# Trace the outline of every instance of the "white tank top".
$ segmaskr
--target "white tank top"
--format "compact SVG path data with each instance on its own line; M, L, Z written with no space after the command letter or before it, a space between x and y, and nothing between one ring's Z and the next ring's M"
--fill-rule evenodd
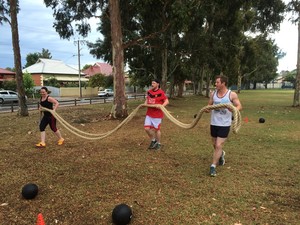
M231 126L232 118L232 114L229 110L225 108L220 108L222 109L212 110L211 121L211 125L218 126L226 127L227 126ZM213 94L213 104L230 103L231 103L230 96L231 91L229 89L224 96L219 98L216 90Z

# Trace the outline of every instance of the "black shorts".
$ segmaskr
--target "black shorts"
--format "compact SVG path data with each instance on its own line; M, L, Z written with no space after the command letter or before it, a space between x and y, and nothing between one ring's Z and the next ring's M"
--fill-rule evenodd
M230 126L223 127L221 126L217 126L211 125L210 128L211 132L211 136L215 138L219 137L222 138L227 138L229 134L230 130Z
M40 120L40 124L39 127L41 132L44 131L46 130L44 129L48 126L46 125L49 125L52 131L55 132L57 131L56 122L56 120L54 116L53 115L47 116L44 115L41 121Z

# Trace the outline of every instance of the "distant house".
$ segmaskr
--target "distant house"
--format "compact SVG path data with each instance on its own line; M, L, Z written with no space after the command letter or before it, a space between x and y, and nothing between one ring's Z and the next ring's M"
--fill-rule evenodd
M86 78L89 78L96 74L102 74L106 76L108 76L112 75L113 70L111 65L110 64L97 62L92 66L82 71L85 75ZM127 74L125 72L125 84L129 84L129 78Z
M86 73L85 77L88 78L96 74L102 74L106 76L112 75L112 66L106 63L101 63L97 62L92 66L82 71L85 75Z
M7 81L15 80L15 72L10 71L5 69L0 68L0 83L4 83L2 82Z
M35 64L23 69L22 72L24 73L26 72L31 74L33 79L36 86L45 86L44 82L51 78L54 78L58 80L58 81L62 86L67 83L78 83L79 81L79 74L78 70L70 66L65 64L64 62L57 60L40 58ZM84 73L80 72L80 81L88 81L88 79L84 77Z

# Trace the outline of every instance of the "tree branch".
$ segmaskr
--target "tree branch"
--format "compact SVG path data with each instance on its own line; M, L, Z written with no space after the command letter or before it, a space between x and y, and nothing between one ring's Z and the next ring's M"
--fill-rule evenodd
M131 46L136 45L141 45L137 43L140 43L138 42L144 41L150 39L151 39L157 35L159 35L159 34L164 32L169 27L170 23L167 24L167 25L163 27L160 31L155 32L143 37L138 38L127 42L128 43L123 43L123 49L125 49Z

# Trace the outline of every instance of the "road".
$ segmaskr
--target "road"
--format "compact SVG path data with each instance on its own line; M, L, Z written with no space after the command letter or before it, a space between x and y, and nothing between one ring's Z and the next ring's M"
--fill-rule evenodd
M111 97L109 98L102 98L82 99L76 99L66 98L56 99L59 101L60 107L73 106L79 105L98 104L103 104L107 102L112 102L113 100L113 98ZM9 112L14 112L18 110L18 103L14 102L15 103L5 103L0 105L0 113ZM34 103L27 103L28 110L37 110L38 108L38 103L36 102Z
M85 98L81 99L71 98L55 98L59 101L60 107L75 106L79 105L98 104L102 104L106 103L111 102L113 101L113 97L97 97L95 98ZM19 111L18 110L18 103L14 102L16 103L8 103L0 104L0 113L15 112ZM34 103L27 103L28 110L37 110L38 108L38 103L36 102ZM136 96L132 96L128 97L128 100L133 99L142 98L146 97L143 95L134 95Z

